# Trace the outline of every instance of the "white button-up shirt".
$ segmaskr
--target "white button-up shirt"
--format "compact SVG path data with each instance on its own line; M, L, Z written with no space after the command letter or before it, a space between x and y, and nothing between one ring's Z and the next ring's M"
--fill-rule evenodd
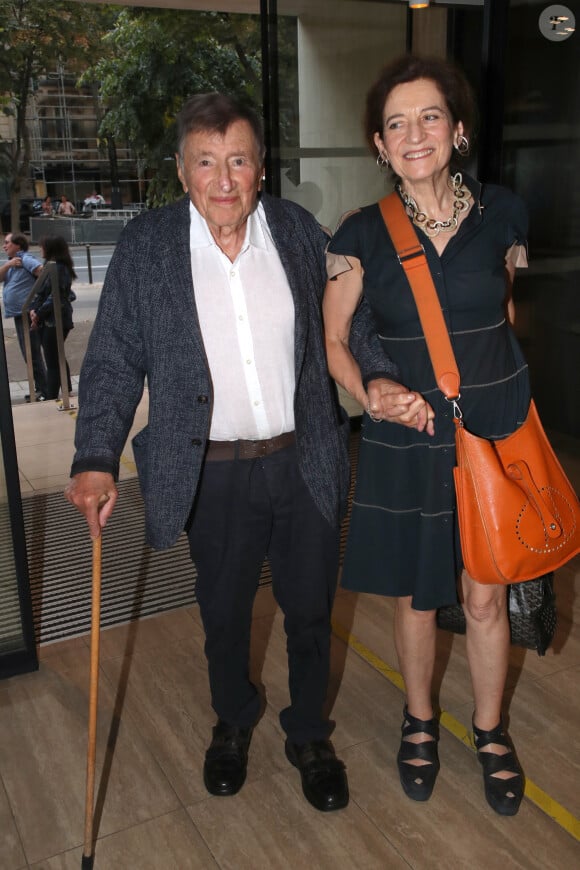
M288 281L269 230L263 207L260 203L248 219L245 239L240 253L233 264L215 242L204 219L190 202L190 249L195 300L213 385L214 399L210 431L210 440L267 439L294 430L294 303Z

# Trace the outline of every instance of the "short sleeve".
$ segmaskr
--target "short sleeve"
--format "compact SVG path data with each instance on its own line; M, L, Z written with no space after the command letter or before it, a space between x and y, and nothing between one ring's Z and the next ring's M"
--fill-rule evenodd
M352 270L352 265L347 257L341 254L335 254L327 250L326 255L326 264L327 276L329 280L332 280L344 273Z
M509 212L510 216L507 229L506 248L510 248L515 245L517 247L522 246L527 249L527 242L529 221L527 209L522 199L515 194L511 194L511 207Z
M340 220L338 227L327 247L326 262L328 278L332 279L343 273L352 269L352 265L349 261L349 257L354 257L361 261L363 260L363 252L360 240L361 236L360 227L360 210L347 212Z
M361 219L360 221L361 213L359 209L358 211L348 213L341 218L337 229L329 243L328 248L329 253L347 256L353 256L362 259L362 248L360 240L361 236L360 229Z
M524 268L528 266L527 249L525 245L515 243L507 250L505 258L506 265L510 265L519 268Z
M42 266L42 263L39 261L32 255L27 252L22 252L21 257L23 266L28 272L33 273L37 269Z

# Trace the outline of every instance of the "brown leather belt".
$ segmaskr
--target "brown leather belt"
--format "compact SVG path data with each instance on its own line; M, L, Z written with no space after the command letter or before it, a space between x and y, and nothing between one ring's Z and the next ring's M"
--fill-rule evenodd
M288 432L270 439L261 440L209 441L205 458L209 461L224 461L238 459L252 459L267 456L283 448L291 446L295 443L295 432Z

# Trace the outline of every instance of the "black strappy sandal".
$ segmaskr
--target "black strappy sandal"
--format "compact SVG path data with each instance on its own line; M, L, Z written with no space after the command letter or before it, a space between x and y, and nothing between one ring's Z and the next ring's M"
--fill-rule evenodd
M426 801L431 796L440 766L437 745L439 738L439 728L438 721L434 718L427 720L421 720L409 714L405 705L402 729L402 737L397 759L398 768L402 787L407 796L416 801ZM433 739L418 743L407 740L409 736L422 733L429 735ZM409 763L417 759L427 762L420 765Z
M518 811L523 796L525 783L522 769L517 759L513 745L501 722L493 729L489 731L482 730L473 725L474 742L478 757L483 769L485 794L488 804L500 815L515 815ZM480 751L490 744L496 744L507 747L509 751L502 755L490 752ZM493 774L505 771L515 775L508 778L499 778Z

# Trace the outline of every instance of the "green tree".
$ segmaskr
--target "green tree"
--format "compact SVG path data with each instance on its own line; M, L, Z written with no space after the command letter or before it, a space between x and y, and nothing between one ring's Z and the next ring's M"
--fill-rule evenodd
M149 205L159 205L173 200L181 194L173 159L175 149L174 118L186 98L196 93L218 90L236 94L259 104L261 96L259 17L221 13L126 8L120 12L114 27L104 40L105 53L80 79L85 84L92 82L98 87L104 114L100 126L100 134L104 142L126 142L133 150L142 176L148 175L147 200Z
M13 231L18 230L19 201L22 189L29 177L31 145L27 116L33 82L37 75L58 69L59 65L66 63L69 68L82 61L98 43L105 24L110 24L112 13L106 8L57 0L0 0L0 108L4 115L13 119L14 135L0 142L0 171L4 171L9 181L11 208L11 223Z

